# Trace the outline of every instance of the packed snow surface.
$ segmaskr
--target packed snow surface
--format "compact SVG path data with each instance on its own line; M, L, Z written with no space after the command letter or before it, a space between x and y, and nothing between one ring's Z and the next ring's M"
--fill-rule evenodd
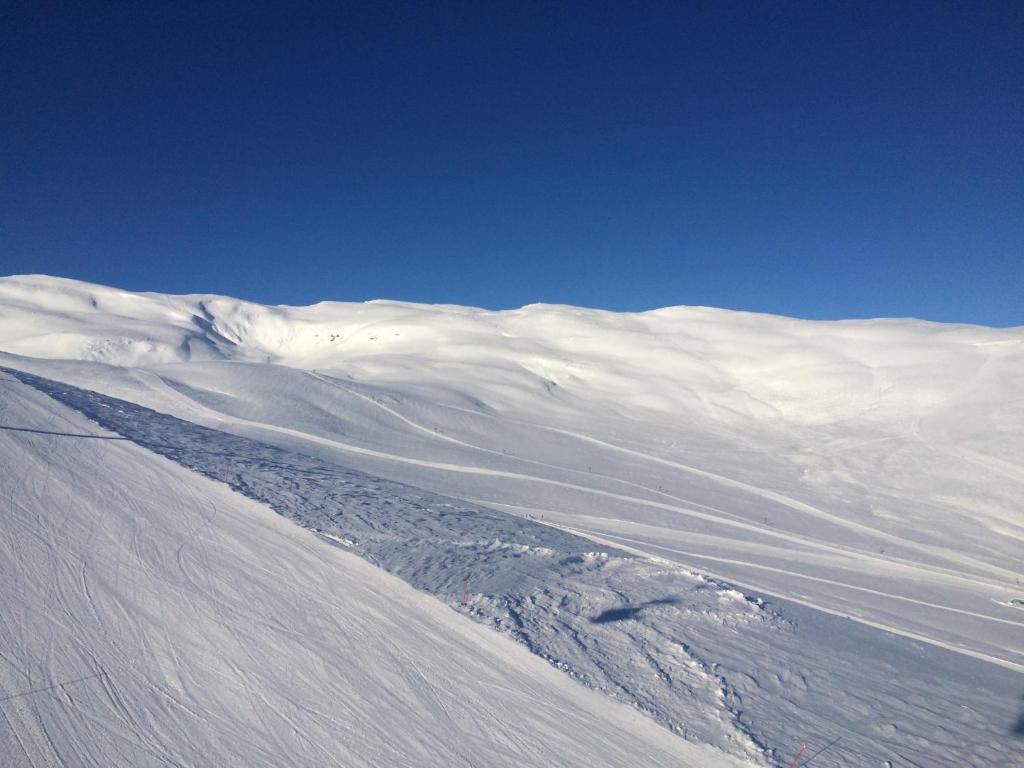
M471 766L632 765L741 767L742 762L677 738L640 714L578 685L514 643L473 624L352 554L331 546L252 501L106 431L5 376L0 383L0 462L0 496L5 500L2 553L4 622L0 626L0 754L3 766Z
M1024 744L1014 732L1024 680L1024 512L1024 331L894 320L825 323L701 308L673 308L631 315L542 305L504 312L386 302L272 308L223 297L139 294L51 277L0 278L0 365L45 377L29 386L12 375L8 386L48 395L133 444L140 455L162 454L206 489L212 477L242 510L271 508L320 533L309 548L356 553L478 621L506 631L586 684L635 705L684 738L756 763L785 764L804 740L827 749L811 765L1012 765ZM240 439L229 463L197 447ZM16 446L43 436L9 432ZM19 642L4 637L4 655Z

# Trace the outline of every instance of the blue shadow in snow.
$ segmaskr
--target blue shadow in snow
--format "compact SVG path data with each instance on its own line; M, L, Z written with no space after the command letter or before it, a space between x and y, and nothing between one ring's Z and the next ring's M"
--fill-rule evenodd
M682 602L677 598L666 597L634 605L628 605L617 608L608 609L590 619L594 624L608 623L626 620L634 618L642 611L647 608L659 605L673 605Z

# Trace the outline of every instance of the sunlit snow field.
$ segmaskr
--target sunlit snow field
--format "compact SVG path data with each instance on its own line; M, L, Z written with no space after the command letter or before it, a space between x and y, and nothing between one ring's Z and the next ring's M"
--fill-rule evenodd
M545 305L504 312L383 302L269 308L222 297L137 294L51 278L0 278L0 349L4 474L5 629L0 644L4 712L0 748L18 766L54 759L151 764L284 764L385 764L581 764L786 765L804 741L814 765L1014 765L1024 749L1017 724L1024 681L1024 331L896 320L825 323L700 308L674 308L630 315ZM390 666L376 678L361 654L342 664L342 642L362 653L386 653ZM345 639L332 628L345 616L386 624ZM414 604L424 616L404 626L392 604ZM512 717L529 737L517 742L496 723ZM423 704L449 674L446 698ZM99 434L128 440L73 438L49 433ZM206 497L231 521L222 531ZM305 617L280 618L282 600ZM490 690L472 682L485 672L496 681ZM215 743L227 762L202 757ZM545 705L578 714L548 717ZM49 685L91 675L64 690ZM244 634L243 619L268 636ZM448 637L469 638L457 654ZM246 735L264 729L271 744Z

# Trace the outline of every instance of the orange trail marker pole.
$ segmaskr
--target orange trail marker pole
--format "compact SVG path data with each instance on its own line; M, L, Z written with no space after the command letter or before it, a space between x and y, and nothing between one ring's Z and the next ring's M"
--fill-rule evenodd
M802 755L805 751L808 745L807 743L804 743L799 750L787 768L796 768L797 765Z

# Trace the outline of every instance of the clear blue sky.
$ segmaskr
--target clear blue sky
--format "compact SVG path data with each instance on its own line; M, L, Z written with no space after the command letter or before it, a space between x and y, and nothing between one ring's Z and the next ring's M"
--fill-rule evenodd
M535 2L394 3L374 1L347 4L105 3L5 2L0 18L0 273L45 272L140 290L225 293L272 304L383 298L507 307L542 301L631 310L678 304L710 305L818 318L908 316L999 325L1024 325L1024 2L1004 2Z

